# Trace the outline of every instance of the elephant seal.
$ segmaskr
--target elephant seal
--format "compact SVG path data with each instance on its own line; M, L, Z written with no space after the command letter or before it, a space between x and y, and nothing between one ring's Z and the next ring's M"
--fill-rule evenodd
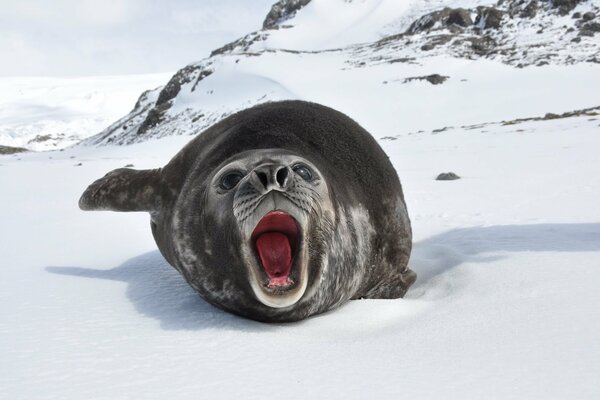
M163 168L149 170L117 169L91 184L78 202L82 210L145 211L150 213L152 233L163 256L207 302L227 311L259 321L296 321L334 308L351 299L366 298L401 298L417 277L408 267L412 238L410 223L399 179L387 156L369 133L344 114L322 105L300 101L283 101L259 105L239 112L208 128L189 143Z

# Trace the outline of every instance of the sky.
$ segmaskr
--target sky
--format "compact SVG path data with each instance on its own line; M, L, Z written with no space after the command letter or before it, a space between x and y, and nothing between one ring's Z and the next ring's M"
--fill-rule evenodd
M173 72L191 62L199 60L209 55L210 51L251 31L259 29L274 0L101 0L0 0L0 52L2 60L0 64L0 76L80 76L134 74L164 72Z

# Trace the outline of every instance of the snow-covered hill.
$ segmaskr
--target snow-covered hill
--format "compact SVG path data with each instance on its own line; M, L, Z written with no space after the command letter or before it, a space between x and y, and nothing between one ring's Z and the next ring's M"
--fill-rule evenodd
M386 136L455 125L471 124L563 112L600 105L596 85L589 82L599 78L600 39L600 1L538 1L507 0L496 3L488 0L454 0L374 1L314 0L279 2L265 21L264 28L214 51L211 57L189 65L177 72L165 86L143 94L133 111L85 143L90 144L131 143L155 137L196 134L231 113L261 102L297 98L323 103L350 114L377 136ZM449 78L433 88L427 81L411 80L432 74ZM513 98L527 100L516 103Z
M153 74L151 75L73 78L48 78L34 77L12 78L0 78L0 145L25 148L36 151L61 149L69 146L97 133L132 108L140 93L150 87L156 87L168 80L170 74Z

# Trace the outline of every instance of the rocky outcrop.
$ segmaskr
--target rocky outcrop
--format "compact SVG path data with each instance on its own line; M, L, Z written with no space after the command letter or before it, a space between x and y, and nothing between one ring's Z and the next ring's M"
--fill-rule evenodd
M499 29L502 23L502 20L505 13L493 7L479 6L481 7L477 7L477 15L474 24L481 29Z
M205 69L198 65L189 65L178 71L161 90L155 104L148 112L145 118L137 130L136 135L144 135L148 130L158 125L162 120L164 114L171 106L170 101L178 95L183 85L195 81L192 92L201 80L212 74L213 70Z
M553 7L558 9L560 15L566 15L571 11L579 4L581 0L551 0L551 4Z
M229 53L235 50L241 52L245 52L256 42L264 40L268 37L267 33L260 31L256 31L258 32L253 32L241 38L227 44L219 48L212 51L210 57L216 56L217 55Z
M6 155L20 153L24 152L28 152L30 150L23 148L0 145L0 155Z
M272 6L263 23L263 30L278 29L281 23L293 17L296 13L299 10L308 4L312 0L280 0Z
M581 25L579 33L580 36L594 36L596 32L597 33L600 32L600 23L596 22L589 22L582 25Z
M445 181L456 180L460 179L460 176L459 176L453 172L447 172L445 173L440 173L436 178L436 180L441 181Z
M444 83L449 77L450 76L445 76L438 74L432 74L430 75L405 78L403 83L406 83L417 80L423 80L428 82L432 84L432 85L436 85Z
M418 19L412 23L406 32L408 34L414 34L431 30L436 29L452 27L467 27L473 25L473 21L468 10L461 8L454 9L446 7L444 9L427 14Z
M522 18L533 18L537 15L538 7L538 3L536 0L532 0L523 9L520 14L521 19Z

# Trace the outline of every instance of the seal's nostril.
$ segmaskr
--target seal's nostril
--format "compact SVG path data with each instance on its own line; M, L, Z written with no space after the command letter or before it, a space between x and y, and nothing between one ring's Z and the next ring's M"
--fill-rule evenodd
M268 178L266 173L264 172L258 171L254 171L255 173L258 177L264 188L267 188L268 186Z
M276 174L276 180L279 186L284 188L287 182L288 174L288 168L284 167L280 169L279 169Z

